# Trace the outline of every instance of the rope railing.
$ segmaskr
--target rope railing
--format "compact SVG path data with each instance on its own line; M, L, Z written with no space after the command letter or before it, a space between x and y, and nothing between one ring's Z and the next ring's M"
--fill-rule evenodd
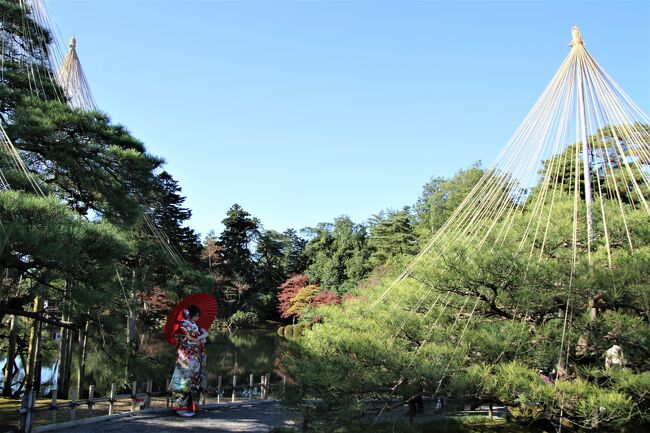
M86 408L84 419L92 418L94 414L93 409L100 404L108 404L107 417L115 414L149 409L153 407L152 402L154 397L165 397L165 405L160 407L171 408L172 398L168 380L164 390L153 392L153 380L142 382L143 390L138 393L138 381L132 382L130 393L117 394L117 387L115 383L111 383L109 396L95 397L96 393L94 384L88 387L88 398L78 399L77 390L71 390L70 401L59 403L57 390L53 390L49 404L36 405L36 394L33 390L23 396L21 407L17 411L20 415L20 431L30 433L34 427L35 415L39 413L51 411L51 418L49 424L70 421L78 421L77 409ZM231 382L224 381L224 376L218 376L216 385L200 391L199 401L196 403L199 407L214 403L213 397L217 404L228 402L246 402L254 399L265 400L269 398L271 386L271 373L256 376L249 374L246 381L240 382L242 376L233 375ZM130 402L130 408L126 410L118 410L118 405L120 401ZM60 411L69 409L68 419L62 421ZM286 386L287 379L285 375L280 383L282 387Z

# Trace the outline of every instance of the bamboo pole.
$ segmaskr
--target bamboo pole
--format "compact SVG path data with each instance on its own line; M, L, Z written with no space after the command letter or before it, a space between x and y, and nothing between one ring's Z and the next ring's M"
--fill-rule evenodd
M255 375L251 374L249 376L249 387L248 400L251 401L253 396L254 380L254 376Z
M0 307L0 314L14 315L18 317L33 318L38 319L39 321L61 327L65 329L69 329L73 330L76 329L75 323L61 320L53 319L43 315L42 313L35 313L30 311L18 310L1 306Z
M232 388L231 402L235 402L236 396L237 377L236 375L233 375Z
M217 403L221 403L222 385L222 376L218 376L217 395Z

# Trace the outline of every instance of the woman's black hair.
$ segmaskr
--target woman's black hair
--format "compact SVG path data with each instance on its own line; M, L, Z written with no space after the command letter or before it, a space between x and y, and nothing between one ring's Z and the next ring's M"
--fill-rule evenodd
M197 314L200 315L201 311L199 307L195 305L190 305L187 309L189 313L189 316L190 318L196 316Z

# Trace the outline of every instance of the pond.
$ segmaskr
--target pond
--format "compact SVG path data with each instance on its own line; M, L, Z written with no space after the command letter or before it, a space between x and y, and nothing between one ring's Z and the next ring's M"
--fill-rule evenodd
M261 374L271 373L273 382L277 382L283 374L281 359L286 340L276 334L276 328L263 328L259 329L239 329L232 332L211 332L206 348L207 356L208 382L211 387L216 386L219 375L224 376L223 385L231 383L233 375L237 375L239 383L247 383L249 374L255 374L255 381L259 383ZM167 343L162 332L151 332L141 335L140 354L147 359L141 359L134 374L141 382L151 379L154 385L154 391L163 389L173 373L175 358L175 348ZM126 384L124 366L112 359L110 348L99 348L96 343L89 342L85 373L85 385L95 384L96 395L105 395L110 389L110 384L114 382ZM52 350L45 354L42 365L41 384L40 395L47 395L51 390L56 388L58 365L56 351ZM73 388L76 386L79 369L79 345L76 341L73 347L71 381ZM22 378L24 371L19 358L17 362L21 369L17 378ZM43 338L55 339L55 334L44 333ZM6 359L1 357L0 364L4 366Z

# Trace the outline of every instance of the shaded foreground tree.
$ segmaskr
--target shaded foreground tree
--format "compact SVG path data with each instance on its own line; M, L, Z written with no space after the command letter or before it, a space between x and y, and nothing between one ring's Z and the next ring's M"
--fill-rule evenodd
M137 294L158 286L172 298L202 285L205 275L182 262L194 260L198 254L197 241L192 231L182 227L190 212L182 207L183 199L176 181L167 173L157 174L163 160L147 153L144 144L132 136L124 126L113 124L107 114L70 108L61 89L52 79L56 74L50 68L47 45L52 41L49 33L32 19L27 2L2 0L0 4L0 37L2 41L2 73L0 77L0 121L16 151L7 146L0 148L0 170L3 190L0 194L0 265L3 277L0 294L0 308L10 307L24 315L37 294L46 299L69 322L89 322L89 333L100 340L99 350L109 350L116 363L113 370L126 385L134 355L126 343L129 338L134 341L134 332L125 333L125 317L135 320L139 312ZM148 214L161 231L168 232L166 242L183 255L183 260L173 260L161 248L161 238L148 231L144 216ZM18 355L25 357L23 341L27 326L20 326L23 334L18 336ZM67 337L61 347L61 357L70 366ZM9 329L1 324L0 336L8 337ZM2 338L2 349L11 342L10 338Z

